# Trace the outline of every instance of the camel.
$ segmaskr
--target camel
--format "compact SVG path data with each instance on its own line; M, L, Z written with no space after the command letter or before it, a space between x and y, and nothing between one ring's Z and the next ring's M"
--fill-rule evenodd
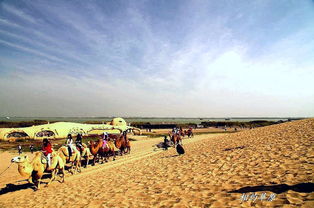
M47 160L48 159L44 158L42 153L40 152L35 152L35 155L32 161L30 163L27 155L19 156L12 158L11 162L17 163L18 165L18 171L22 177L28 177L28 182L31 183L33 182L38 191L40 189L40 185L41 179L45 172L51 171L51 176L50 180L46 186L47 186L55 179L55 175L60 171L62 173L62 177L61 184L62 182L63 184L65 175L64 170L64 164L62 158L54 152L53 151L52 156L51 165L48 170Z
M161 142L157 144L152 146L153 147L155 148L152 150L156 151L158 149L162 149L166 150L173 145L171 141L167 141L169 142L164 143L166 142Z
M169 137L170 137L174 147L176 146L174 145L181 143L182 145L182 139L179 134L172 134L172 136L169 132Z
M98 144L99 150L98 148L98 153L102 160L102 164L105 160L105 162L108 162L109 157L112 156L113 156L113 160L114 162L115 158L114 143L111 140L109 136L108 138L110 139L107 141L102 140L104 139L100 139L98 140ZM104 143L105 141L105 145Z
M98 142L90 141L89 142L90 145L89 146L90 151L93 156L94 156L92 165L94 166L96 162L97 157L99 149L102 145L102 139L98 139L100 140Z
M188 137L189 138L194 137L194 135L192 129L188 129L186 132L186 134Z
M62 159L65 165L67 161L71 163L70 171L73 175L74 174L77 172L81 172L81 156L79 151L75 148L73 150L72 155L73 156L69 157L68 147L64 146L63 146L58 149L58 154Z
M185 133L187 132L183 131L183 129L184 128L180 127L178 134L184 138L184 137L186 134Z
M107 162L110 156L113 156L113 160L115 160L115 155L114 146L113 142L109 140L106 145L104 145L103 140L104 139L100 139L96 142L94 141L90 141L90 151L93 156L94 154L93 165L95 165L97 157L98 154L101 159L102 157L102 163L103 161Z
M82 152L81 157L83 161L83 157L85 160L85 164L84 168L86 168L88 166L91 155L92 157L93 155L90 151L90 150L86 144L84 143L82 143Z
M99 150L100 155L105 159L105 161L106 163L110 156L113 156L113 160L115 160L115 149L113 141L112 142L110 138L109 137L109 141L105 142L108 144L102 145L105 147L100 147Z
M131 149L131 145L130 141L126 136L126 152L124 152L130 154Z
M180 130L179 133L179 135L183 137L184 138L186 134L186 131Z
M115 144L116 148L120 150L120 154L122 157L123 153L127 154L125 153L130 153L130 147L131 149L130 141L128 139L126 134L122 134L120 135L109 135L109 137L113 139Z

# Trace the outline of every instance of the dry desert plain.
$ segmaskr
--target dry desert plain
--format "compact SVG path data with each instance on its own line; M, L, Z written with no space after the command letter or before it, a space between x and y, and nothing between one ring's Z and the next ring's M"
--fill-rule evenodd
M174 148L165 151L161 150L155 151L153 145L161 142L162 138L140 139L132 143L132 153L119 158L115 161L83 169L82 173L74 175L67 174L65 183L54 182L48 187L42 186L42 190L34 191L18 173L16 164L12 165L0 178L0 207L141 207L280 207L314 207L314 173L314 119L306 119L229 134L208 134L198 135L191 139L184 139L183 143L186 151L184 155L178 156ZM0 173L10 165L10 160L15 154L3 151L0 155Z

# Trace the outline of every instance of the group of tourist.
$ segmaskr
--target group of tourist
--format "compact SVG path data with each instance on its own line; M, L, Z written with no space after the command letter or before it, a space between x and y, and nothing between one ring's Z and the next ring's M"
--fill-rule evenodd
M66 141L66 145L68 146L69 156L70 157L72 156L72 152L73 152L75 147L73 145L73 139L71 134L68 134ZM79 149L79 150L82 155L82 136L81 134L77 134L77 135L76 139L75 144Z
M41 150L47 159L48 163L48 167L49 165L50 167L51 161L52 145L50 141L46 138L44 138L43 141ZM74 151L73 139L71 134L68 134L66 141L66 144L68 148L69 156L70 158L72 155L72 154L75 150ZM77 134L75 142L76 146L79 148L81 155L82 153L82 147L83 149L82 142L82 136L81 134ZM18 149L18 153L19 155L22 154L22 146L19 144L17 148ZM30 153L31 151L32 155L35 149L33 144L32 144L28 147L30 148Z
M77 134L75 142L74 141L73 143L73 138L71 134L68 134L65 143L68 148L69 157L71 157L76 147L77 147L80 152L81 155L83 150L82 136L81 134ZM47 159L48 162L48 166L50 166L51 162L52 145L50 141L46 138L44 138L43 141L42 148L42 152ZM107 132L104 132L103 135L103 145L104 147L107 143L109 136ZM22 149L21 145L18 145L18 153L21 154L22 154ZM35 146L31 145L30 146L31 153L35 152L34 151L34 147ZM123 134L126 134L126 132L123 132Z
M182 127L174 127L172 130L172 135L176 135L174 134L182 136L187 135L190 137L192 134L193 136L192 127L189 127L188 130L183 130Z
M22 146L19 144L17 148L18 149L18 153L19 155L22 154ZM33 154L33 153L35 149L34 150L34 146L32 143L29 147L31 153Z

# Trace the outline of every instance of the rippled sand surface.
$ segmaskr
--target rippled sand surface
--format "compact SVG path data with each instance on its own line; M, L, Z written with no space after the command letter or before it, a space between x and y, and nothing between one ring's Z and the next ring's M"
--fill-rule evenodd
M82 173L73 176L67 175L66 183L62 184L56 181L49 186L35 192L27 186L18 174L16 165L0 177L0 207L310 207L314 207L314 173L314 119L307 119L225 135L200 135L190 139L184 139L183 142L186 154L178 156L174 148L164 151L154 151L152 145L159 142L162 138L149 139L133 142L132 151L130 155L119 157L116 161L83 169ZM8 162L13 155L9 153L0 153L0 173L8 166ZM245 195L252 197L252 193L258 196L255 201L251 197L246 201L239 200ZM266 200L271 196L276 197L271 201ZM14 184L10 190L6 184ZM261 199L262 194L266 194L266 198Z

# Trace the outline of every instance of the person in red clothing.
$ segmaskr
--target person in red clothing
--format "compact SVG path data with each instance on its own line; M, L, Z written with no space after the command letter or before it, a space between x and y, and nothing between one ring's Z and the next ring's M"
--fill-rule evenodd
M51 164L51 158L52 148L51 144L46 137L44 140L43 138L43 145L42 149L43 153L46 157L48 161L48 170Z

